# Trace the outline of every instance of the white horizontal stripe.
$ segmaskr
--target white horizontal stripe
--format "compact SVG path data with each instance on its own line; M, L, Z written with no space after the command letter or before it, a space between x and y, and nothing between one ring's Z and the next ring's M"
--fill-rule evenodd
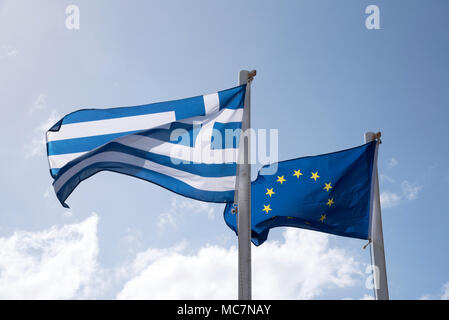
M47 142L66 139L77 138L115 133L149 129L172 122L176 120L174 111L170 111L168 112L164 112L135 116L110 119L84 122L74 123L62 125L59 131L55 132L51 131L47 131Z
M235 176L219 177L204 177L169 167L164 166L141 158L120 152L111 151L100 153L84 160L74 166L67 171L59 178L55 181L54 186L55 191L58 192L61 188L69 179L88 166L99 162L108 161L131 165L155 171L162 174L175 178L199 190L221 192L234 190L235 184Z
M48 156L50 167L50 169L56 169L61 168L67 164L69 162L87 153L88 152L79 152L77 153L71 153L67 154L55 155Z

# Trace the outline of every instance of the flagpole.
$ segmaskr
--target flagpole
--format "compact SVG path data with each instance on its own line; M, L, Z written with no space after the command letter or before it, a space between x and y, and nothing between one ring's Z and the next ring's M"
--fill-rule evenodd
M244 110L242 124L242 130L240 138L239 157L238 162L236 188L236 198L238 206L238 221L237 225L238 231L238 300L251 300L251 176L250 153L250 140L251 134L248 130L251 128L250 115L250 87L252 79L256 75L256 71L241 70L239 73L239 85L247 84L244 105ZM246 144L244 139L246 135Z
M373 170L373 192L371 200L371 227L370 231L371 249L371 260L373 269L375 298L377 300L389 300L385 255L384 246L382 225L381 210L379 187L377 162L378 156L378 149L380 142L380 133L367 132L365 135L365 143L377 140Z

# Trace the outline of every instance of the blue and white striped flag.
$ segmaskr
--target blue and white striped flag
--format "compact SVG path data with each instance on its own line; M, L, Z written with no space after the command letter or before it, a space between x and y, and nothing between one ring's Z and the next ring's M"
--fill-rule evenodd
M106 109L84 109L68 114L55 124L47 133L47 152L51 174L54 179L53 185L57 196L62 205L66 207L65 201L80 182L101 171L105 170L129 175L152 182L179 194L198 200L213 202L233 202L236 174L236 164L238 157L238 137L242 122L246 85L207 95L173 101L130 107L122 107Z

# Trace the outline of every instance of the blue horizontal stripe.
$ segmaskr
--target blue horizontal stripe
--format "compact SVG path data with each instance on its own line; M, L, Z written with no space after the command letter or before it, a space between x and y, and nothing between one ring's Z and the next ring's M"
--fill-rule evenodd
M195 97L179 100L164 102L150 104L138 106L109 108L107 109L84 109L76 111L67 115L63 119L62 124L66 124L102 120L150 114L165 112L174 111L178 120L200 115L204 115L204 101L202 96Z
M225 108L234 109L239 109L244 107L244 101L246 89L246 85L242 85L237 87L218 92L220 104L220 110Z

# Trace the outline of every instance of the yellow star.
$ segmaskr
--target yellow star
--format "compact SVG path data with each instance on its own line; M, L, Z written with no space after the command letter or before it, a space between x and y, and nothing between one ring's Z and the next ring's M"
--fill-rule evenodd
M300 176L304 174L301 173L301 170L294 170L294 172L293 176L295 176L299 179Z
M325 183L325 187L322 189L324 189L328 192L330 192L328 191L334 187L331 186L331 182L327 183Z
M264 211L268 214L270 210L271 212L272 208L271 210L270 205L264 205L264 209L261 210Z
M334 204L334 199L332 198L327 200L329 201L325 204L328 205L329 207L333 206L331 205Z
M267 188L266 196L267 195L271 196L270 197L270 199L272 195L276 193L273 191L273 188L269 189Z
M320 220L323 224L325 219L326 219L326 215L324 214L322 215L321 216Z
M279 183L284 184L282 183L286 181L284 178L284 176L278 176L278 178L277 182L281 182Z
M312 174L311 179L314 179L315 181L319 178L321 177L318 175L318 171L314 173L312 172L311 171Z

